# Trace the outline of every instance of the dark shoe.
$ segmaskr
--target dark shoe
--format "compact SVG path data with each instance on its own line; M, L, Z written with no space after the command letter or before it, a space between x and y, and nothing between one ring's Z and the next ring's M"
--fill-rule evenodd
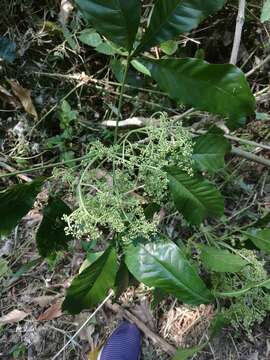
M136 325L134 325L128 322L124 321L120 325L113 333L109 338L107 342L101 351L99 356L99 360L140 360L141 340L141 335L139 330Z

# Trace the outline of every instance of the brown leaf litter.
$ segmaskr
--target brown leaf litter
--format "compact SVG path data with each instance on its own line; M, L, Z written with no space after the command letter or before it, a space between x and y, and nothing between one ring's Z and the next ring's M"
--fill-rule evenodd
M10 80L8 81L11 86L12 90L15 95L20 101L23 107L28 114L32 116L36 119L38 118L38 115L34 105L31 98L31 90L26 89L20 85L17 81L13 80Z

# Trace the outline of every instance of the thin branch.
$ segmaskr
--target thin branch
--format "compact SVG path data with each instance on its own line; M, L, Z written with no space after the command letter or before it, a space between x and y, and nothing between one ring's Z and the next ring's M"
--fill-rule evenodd
M163 351L172 356L176 353L176 348L170 344L168 343L162 338L158 335L152 331L140 320L137 317L127 310L122 308L121 306L115 303L116 304L111 304L110 302L106 302L106 307L115 313L118 314L122 315L125 319L137 325L138 328L151 340L152 340L154 344L158 344L162 349Z
M232 146L232 154L246 159L250 161L255 162L268 167L270 168L270 160L269 160L265 158L254 154L249 152L245 151L238 147Z
M266 63L270 61L270 53L267 57L258 64L255 67L245 74L247 78L248 77L251 76L253 74L258 70L263 67Z
M82 325L76 332L69 340L60 350L51 360L54 360L58 358L62 353L69 345L88 324L91 320L101 309L105 304L114 294L113 290L112 292L111 290L109 294L104 300L96 309L90 316Z
M235 31L233 47L230 60L230 64L231 64L235 65L237 63L240 45L241 43L241 39L243 27L245 19L245 14L246 0L239 0L239 5L237 18Z

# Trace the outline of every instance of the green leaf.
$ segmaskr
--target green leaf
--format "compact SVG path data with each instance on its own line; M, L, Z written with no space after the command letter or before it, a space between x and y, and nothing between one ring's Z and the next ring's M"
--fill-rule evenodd
M211 302L213 299L211 294L204 283L199 276L196 270L186 258L181 249L174 243L168 239L155 237L150 242L146 242L141 239L127 246L125 250L125 260L128 268L135 278L149 287L156 287L168 293L173 295L185 303L195 305Z
M8 38L0 36L0 59L2 59L8 62L8 63L12 63L15 60L16 56L16 43L13 43L15 42L9 40Z
M261 228L267 226L270 222L270 212L269 212L261 218L254 224L252 225L256 228Z
M69 215L71 212L70 208L59 198L50 197L46 206L43 211L43 219L38 229L36 236L37 245L39 253L43 258L56 255L56 251L66 250L68 247L68 242L73 238L69 235L66 235L65 230L64 230L67 225L65 221L62 219L63 215Z
M192 356L193 356L203 349L207 344L208 343L204 343L201 345L190 348L185 349L181 349L177 350L176 354L175 355L172 360L186 360Z
M127 289L129 285L129 273L128 269L124 260L122 258L119 269L116 276L115 283L115 296L117 300L124 292Z
M269 21L270 19L270 0L265 0L265 2L262 10L261 17L261 21L264 22Z
M102 44L103 41L99 34L93 29L86 29L82 31L79 37L79 40L83 43L92 47L96 47L101 44Z
M201 171L208 171L212 173L216 172L225 167L225 154L231 150L231 146L229 141L221 134L213 133L210 132L197 138L196 138L194 147L193 152L193 159L195 163L196 168Z
M264 252L270 253L270 229L262 229L264 230L257 229L253 229L249 231L242 231L241 233L247 236L247 238L251 240L254 244L257 247L261 250L266 251Z
M87 258L85 259L80 267L79 271L79 275L82 272L93 263L105 252L101 251L99 252L90 252L87 254Z
M169 182L169 188L175 205L179 212L182 213L186 220L193 225L199 225L203 220L209 216L221 216L224 212L224 199L220 193L213 184L199 176L191 176L176 167L170 167L165 170L167 170Z
M125 66L121 61L117 59L113 59L110 64L112 70L114 75L117 80L117 81L121 83L123 81L124 77L125 70Z
M11 270L10 270L8 261L1 257L0 258L0 279L1 281L1 277L5 276L6 274L11 272Z
M125 48L130 51L132 49L136 34L139 26L141 9L140 4L140 0L75 0L76 3L84 16L97 30L99 32L115 43Z
M241 125L245 117L253 114L255 110L255 99L250 89L247 81L242 71L233 65L227 64L210 64L200 59L184 58L186 59L171 59L149 60L143 60L144 65L148 68L152 76L158 83L161 89L166 92L171 98L184 104L192 106L197 109L224 116L228 118L228 125L233 128Z
M178 43L176 41L172 40L168 40L160 45L160 47L163 53L170 56L174 54L177 51L178 47Z
M212 271L219 272L223 272L234 273L239 271L249 263L238 255L230 253L229 251L207 246L206 245L202 245L198 247L201 251L201 260L205 267Z
M110 246L95 262L74 278L70 286L67 290L66 297L63 303L62 308L72 314L78 314L81 310L90 308L96 305L105 298L109 290L114 287L115 280L118 268L116 251L114 247Z
M208 16L214 13L223 7L225 0L172 0L168 1L164 0L157 0L151 17L150 24L141 42L136 50L136 55L143 51L173 38L182 33L188 32L196 27Z
M102 54L110 56L114 55L118 52L117 51L110 43L104 42L102 43L95 48L96 51Z
M147 67L145 66L139 61L135 59L131 61L131 65L138 71L147 76L151 76L151 74Z
M0 235L8 235L12 230L18 223L22 217L26 215L32 208L34 204L36 197L41 190L43 183L43 179L38 179L30 183L15 185L5 190L0 192Z

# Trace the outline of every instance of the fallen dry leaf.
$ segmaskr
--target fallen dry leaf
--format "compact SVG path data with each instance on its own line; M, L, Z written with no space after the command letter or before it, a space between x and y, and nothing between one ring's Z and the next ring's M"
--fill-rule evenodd
M59 20L62 25L64 25L66 24L69 17L74 7L73 6L70 0L61 0L59 16Z
M61 307L64 299L62 298L54 304L49 307L46 311L39 316L37 320L40 321L47 321L52 320L61 316L62 314L62 312Z
M1 325L8 324L16 323L23 320L23 319L29 315L30 314L23 311L18 310L14 309L16 310L13 310L9 313L5 315L0 318L0 323Z
M9 80L9 82L12 88L13 93L17 96L21 103L27 113L31 115L36 119L38 118L38 115L36 110L33 104L31 97L31 90L26 89L21 86L17 81L13 80Z
M39 296L32 299L32 301L34 304L38 304L39 306L43 308L49 305L50 305L54 300L55 302L56 296L49 295L45 295L43 296Z
M0 84L0 97L4 102L8 102L11 105L16 108L16 107L20 105L17 99L6 89L2 86Z

